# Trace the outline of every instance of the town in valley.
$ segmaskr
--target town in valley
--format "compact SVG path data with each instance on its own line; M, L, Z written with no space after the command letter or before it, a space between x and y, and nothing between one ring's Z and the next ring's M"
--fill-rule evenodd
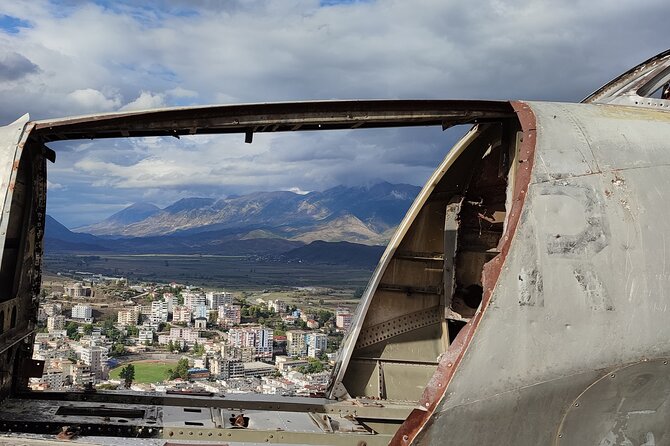
M30 387L34 390L104 390L127 389L146 392L178 392L220 395L227 393L256 393L309 396L324 395L334 358L343 337L350 325L356 299L363 292L360 286L353 294L322 287L295 287L246 291L215 289L181 283L135 283L124 278L78 271L44 276L38 315L38 332L35 338L33 359L45 361L42 378L31 378Z

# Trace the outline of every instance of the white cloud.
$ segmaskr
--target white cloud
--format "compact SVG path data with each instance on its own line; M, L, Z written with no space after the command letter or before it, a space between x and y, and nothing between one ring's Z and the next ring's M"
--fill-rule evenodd
M310 193L310 191L302 190L301 188L297 187L291 187L285 190L301 195L305 195Z
M14 34L0 32L0 48L11 49L11 58L0 58L0 104L0 120L10 122L27 111L36 119L73 114L195 104L346 98L474 98L578 100L641 60L665 49L670 33L665 23L670 4L661 0L637 1L575 0L565 2L486 0L474 6L467 0L377 0L321 7L318 0L255 1L153 0L139 8L127 0L106 5L74 1L21 0L0 3L0 12L31 23ZM50 178L67 188L71 200L124 204L146 195L162 200L191 195L237 193L251 189L321 189L341 183L352 184L378 178L391 181L421 183L454 139L436 129L393 132L336 132L305 135L255 135L253 145L242 144L242 136L183 138L179 144L160 138L129 142L109 141L86 142L86 150L57 144L58 162L50 168ZM50 206L66 206L65 190L51 189ZM114 192L117 198L103 201Z
M70 105L72 110L79 113L88 112L101 112L112 111L119 107L120 101L118 97L113 97L109 98L100 91L90 88L78 89L66 95L65 99Z
M61 184L52 182L48 180L47 181L47 190L51 191L60 190L64 189L64 186Z
M166 92L169 96L176 98L194 98L198 97L198 93L196 91L187 89L180 87L174 87L176 88L171 89Z
M165 94L148 92L149 91L142 91L138 97L133 101L125 105L118 110L122 111L143 110L164 107L166 103L165 102Z

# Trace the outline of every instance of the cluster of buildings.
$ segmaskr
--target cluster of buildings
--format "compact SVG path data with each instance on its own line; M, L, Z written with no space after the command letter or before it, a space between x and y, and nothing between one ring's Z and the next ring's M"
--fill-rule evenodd
M291 330L286 332L286 350L288 355L294 357L309 357L316 358L321 356L327 350L328 338L326 334L317 332L301 330Z
M56 329L46 333L38 333L35 338L33 349L33 359L44 360L44 368L42 378L30 378L30 386L35 390L83 388L108 379L108 342L98 331L84 336L78 341L71 340L63 329Z
M183 304L180 304L180 300L174 293L163 293L162 297L159 297L148 305L134 305L118 312L118 324L125 326L141 323L157 328L160 323L169 322L188 325L192 324L201 325L213 320L226 329L241 322L241 306L234 304L232 294L225 292L204 292L186 290L182 294Z
M248 391L277 394L302 395L317 394L325 389L328 373L306 373L313 357L323 359L328 347L328 334L318 331L320 325L316 315L298 310L289 311L288 305L282 300L268 301L268 308L274 311L273 318L281 319L285 326L300 325L299 329L288 330L276 337L273 329L260 324L241 324L242 307L234 301L232 294L224 292L203 292L196 289L166 290L162 287L152 290L136 289L153 300L143 305L131 300L126 301L118 312L115 327L124 334L133 333L132 337L125 336L125 348L132 351L153 351L148 345L167 346L170 352L186 352L190 365L187 381L178 380L150 385L150 390L190 386L210 391ZM101 328L88 326L85 333L81 325L76 340L70 339L65 329L69 320L81 323L93 323L93 309L85 302L76 303L66 316L60 303L48 302L39 307L39 318L46 326L48 332L36 335L33 358L46 361L43 376L31 380L32 389L60 389L79 388L106 382L112 359L108 358L115 346L103 333ZM346 331L351 324L351 315L346 309L337 310L335 323L339 331ZM91 296L90 288L76 283L66 288L66 294L75 297ZM218 334L205 336L208 324L215 324ZM136 384L135 390L148 390L147 385Z

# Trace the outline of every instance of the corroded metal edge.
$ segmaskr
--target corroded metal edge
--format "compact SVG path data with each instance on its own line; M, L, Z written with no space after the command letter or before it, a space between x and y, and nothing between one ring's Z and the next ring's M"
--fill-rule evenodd
M518 101L510 102L517 115L522 128L523 136L519 150L518 159L519 166L515 183L514 198L508 222L508 228L503 238L500 254L485 265L482 280L484 292L481 308L469 322L462 329L448 350L441 358L437 370L427 385L417 407L410 413L408 417L398 430L389 444L396 446L403 446L413 443L421 431L429 425L436 408L444 396L447 388L464 356L484 313L488 307L494 289L509 251L512 240L517 228L527 193L534 161L536 138L536 121L535 116L528 104Z

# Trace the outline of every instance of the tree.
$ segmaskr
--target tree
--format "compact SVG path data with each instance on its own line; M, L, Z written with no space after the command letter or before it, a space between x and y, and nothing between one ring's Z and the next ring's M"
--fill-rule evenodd
M139 328L135 325L130 325L126 327L126 328L128 336L137 337L139 334Z
M83 328L83 330L85 335L91 335L93 330L93 325L91 324L85 324Z
M167 345L167 348L169 352L172 352L174 349L174 342L171 340L170 340Z
M66 326L66 330L67 336L71 339L75 340L79 338L78 330L78 326L79 325L74 322L69 322Z
M319 310L317 313L317 318L318 322L322 325L326 325L324 324L329 321L334 317L334 313L330 311L326 310Z
M201 356L205 354L205 350L204 345L198 344L197 340L193 346L192 353L197 356Z
M186 379L188 378L188 371L189 367L188 360L189 359L183 358L178 361L177 365L174 370L169 368L167 371L168 379L171 380L179 378Z
M125 346L121 343L114 343L112 349L112 350L111 356L117 356L124 355L125 353Z
M309 374L322 372L325 368L324 364L316 358L308 358L308 366L303 366L298 369L301 373Z
M134 365L132 364L128 364L127 366L123 367L121 371L120 372L119 377L123 379L124 381L124 387L129 389L135 377L135 372Z
M116 320L111 316L103 320L103 324L102 328L105 332L111 329L114 329Z

